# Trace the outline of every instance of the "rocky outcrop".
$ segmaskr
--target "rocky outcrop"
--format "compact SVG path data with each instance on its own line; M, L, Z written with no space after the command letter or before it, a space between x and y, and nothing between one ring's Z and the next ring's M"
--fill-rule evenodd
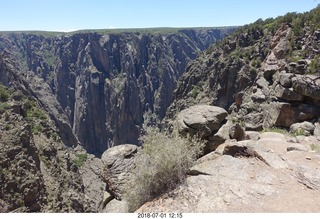
M222 107L231 113L230 120L240 124L248 131L260 131L267 128L280 127L288 129L292 124L307 121L314 124L319 119L320 109L318 93L320 80L318 71L314 69L319 60L317 46L320 40L316 33L309 30L307 25L299 28L303 29L300 35L296 35L296 27L291 23L285 23L279 22L277 28L270 32L267 21L261 23L257 22L241 29L237 34L228 37L202 54L195 60L190 62L179 82L174 94L174 100L167 112L167 119L173 118L176 112L197 104L207 104ZM312 13L316 14L317 8Z
M109 194L106 191L106 184L103 180L102 175L103 177L103 162L98 158L92 155L86 153L85 149L78 150L77 148L73 154L73 160L78 160L79 156L83 156L86 154L87 159L85 161L79 168L79 172L81 176L83 184L85 197L87 198L91 208L95 211L99 211L99 210L103 204L103 200L108 202L108 197L105 197L105 194Z
M109 147L125 143L137 144L143 123L153 124L158 119L162 119L165 115L167 107L171 104L173 91L176 87L176 83L189 61L197 57L198 53L206 48L212 43L222 38L234 30L234 28L215 29L205 28L201 29L177 29L165 31L149 30L118 33L78 33L45 37L41 34L16 33L0 34L0 50L6 67L2 67L1 80L4 84L16 87L29 93L37 99L55 121L61 131L60 135L65 144L72 146L78 143L82 144L88 152L100 155Z
M125 188L132 172L135 166L134 160L138 153L139 149L136 145L125 144L123 145L119 145L111 148L104 152L101 159L104 165L103 170L103 175L102 173L103 178L107 185L107 190L115 199L121 200L123 193L127 188Z

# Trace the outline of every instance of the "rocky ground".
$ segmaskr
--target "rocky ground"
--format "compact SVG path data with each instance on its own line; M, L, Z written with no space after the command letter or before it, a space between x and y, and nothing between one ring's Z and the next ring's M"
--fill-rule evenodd
M191 175L187 178L186 182L174 191L146 204L139 209L138 212L231 212L320 212L320 141L313 137L288 137L282 134L265 132L261 134L255 133L254 138L259 140L247 140L236 142L228 142L219 146L217 150L206 155L198 160L196 165L191 170Z

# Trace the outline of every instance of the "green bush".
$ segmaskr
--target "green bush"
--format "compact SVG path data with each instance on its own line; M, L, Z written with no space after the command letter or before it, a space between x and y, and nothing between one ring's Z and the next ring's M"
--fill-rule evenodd
M309 74L316 74L318 73L319 75L320 71L320 55L315 56L313 59L312 59L310 64L309 67Z
M0 99L2 102L6 102L9 98L10 96L6 88L0 84Z
M42 131L42 127L38 124L36 125L32 125L32 132L33 134L38 135L40 131L41 133Z
M76 165L76 166L80 168L85 162L87 159L87 153L82 153L84 154L78 154L76 155L76 159L74 161Z
M0 115L4 113L6 110L10 109L11 106L7 103L0 103Z
M198 95L202 90L202 88L198 85L194 85L192 90L191 91L191 96L192 98L196 98Z
M125 193L125 199L127 202L130 211L134 211L146 202L156 197L177 187L186 178L187 172L202 150L203 142L201 142L195 138L182 138L175 130L173 133L161 132L156 128L152 128L148 127L146 133L147 134L142 137L143 147L139 155L136 159L136 167L128 184Z
M27 113L27 118L31 119L36 118L34 119L46 120L47 118L46 114L37 106L35 101L33 100L29 100L29 99L25 101L25 105Z

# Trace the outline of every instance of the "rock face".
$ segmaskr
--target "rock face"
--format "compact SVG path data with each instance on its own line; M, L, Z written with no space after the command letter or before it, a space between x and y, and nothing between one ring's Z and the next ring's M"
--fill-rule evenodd
M68 151L63 144L57 134L57 130L53 122L35 103L28 99L20 93L7 90L8 98L1 98L0 105L0 166L0 182L1 186L0 195L0 212L92 212L97 211L95 207L91 205L85 195L82 178L79 173L77 166L72 158L72 151Z
M228 29L183 29L158 32L158 30L151 30L144 33L136 32L112 33L79 33L45 37L40 34L16 33L0 34L1 70L1 82L7 85L18 87L38 99L54 120L61 131L62 140L69 146L77 145L78 140L88 152L100 155L109 147L125 143L132 143L137 144L143 122L151 124L165 116L166 110L172 101L172 94L178 79L183 72L188 62L196 57L200 51L205 49L212 43L222 38L234 30L234 28Z

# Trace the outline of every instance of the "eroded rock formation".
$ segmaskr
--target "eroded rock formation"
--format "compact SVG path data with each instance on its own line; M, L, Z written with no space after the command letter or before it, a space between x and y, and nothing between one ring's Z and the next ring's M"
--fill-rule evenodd
M198 53L206 48L212 43L222 38L234 30L234 28L215 29L205 28L206 29L156 30L148 30L114 33L79 33L60 35L56 36L48 34L9 33L0 35L1 62L5 63L1 73L1 82L8 85L19 87L37 98L55 121L60 128L62 139L66 145L76 146L78 142L83 145L88 152L100 155L109 147L124 143L130 143L137 144L143 122L151 124L165 116L167 107L171 104L173 91L176 87L176 83L189 61L197 57Z

